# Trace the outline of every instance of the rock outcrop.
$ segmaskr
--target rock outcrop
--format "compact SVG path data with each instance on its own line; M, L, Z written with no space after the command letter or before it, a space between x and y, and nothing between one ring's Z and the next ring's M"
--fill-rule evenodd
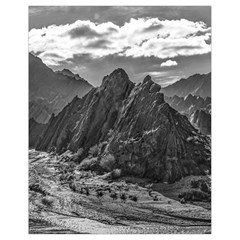
M58 152L62 152L68 150L75 152L82 148L82 153L79 157L79 161L86 157L89 149L96 145L101 146L98 158L110 155L114 157L117 167L122 169L123 174L128 174L155 179L164 182L173 182L187 175L197 175L204 174L205 170L210 170L210 139L198 133L185 116L182 115L172 108L164 100L164 96L159 85L153 82L150 76L146 77L143 82L135 86L129 79L128 76L123 69L117 69L108 76L104 76L101 87L93 89L82 98L75 97L57 116L52 116L43 134L36 147L39 150L47 150L55 146Z
M211 133L211 113L205 109L199 109L194 112L191 117L191 122L195 127L199 129L202 134L210 135Z

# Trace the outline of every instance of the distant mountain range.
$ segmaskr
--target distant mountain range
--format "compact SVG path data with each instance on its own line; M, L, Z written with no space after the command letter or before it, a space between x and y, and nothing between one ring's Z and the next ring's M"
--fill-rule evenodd
M199 96L194 96L190 94L188 96L184 97L179 97L175 95L173 97L169 97L165 96L165 101L170 104L171 108L172 107L181 113L187 116L189 120L193 125L195 127L201 131L201 133L208 135L211 134L211 98L209 97L203 98Z
M48 124L38 126L35 121L31 120L30 125L31 132L30 138L31 145L38 150L44 151L48 151L54 148L59 153L69 150L78 153L76 161L80 162L84 159L90 158L89 153L93 147L98 153L94 163L100 169L102 158L105 161L114 161L114 168L120 168L123 174L149 178L164 182L173 182L180 179L185 176L194 175L205 174L205 170L210 170L211 161L210 140L207 136L201 134L192 126L187 117L181 114L166 103L160 85L153 82L150 76L146 76L142 82L136 85L130 81L128 76L123 69L117 69L110 74L104 77L101 86L90 91L82 98L74 97L72 101L65 106L56 116L52 115ZM37 139L36 137L41 130L42 132Z
M202 97L202 98L211 97L211 73L207 73L209 74L196 74L191 76L186 79L182 79L178 81L173 84L166 87L162 89L162 92L167 96L171 97L175 95L179 97L185 97L189 95L189 94Z
M66 104L70 102L76 96L82 97L84 95L92 88L92 85L88 83L85 79L81 78L78 74L74 74L69 70L65 69L62 71L55 72L44 64L41 59L29 53L29 118L33 118L37 121L42 123L46 123L49 119L52 113L56 114L60 112Z

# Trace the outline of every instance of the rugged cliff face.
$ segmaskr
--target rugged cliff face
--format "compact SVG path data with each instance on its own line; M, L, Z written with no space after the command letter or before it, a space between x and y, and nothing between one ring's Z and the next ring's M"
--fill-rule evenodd
M160 86L152 81L150 76L146 77L141 84L134 86L123 69L117 69L108 76L104 77L102 84L99 88L93 89L81 99L76 96L58 115L51 118L45 131L41 139L37 145L37 149L42 150L47 150L55 146L58 152L62 152L68 149L76 153L81 147L83 155L79 156L79 161L87 156L88 150L92 147L101 143L101 149L98 158L110 155L114 157L116 167L121 168L123 173L135 175L141 177L147 177L161 181L173 182L184 176L192 174L194 175L203 174L205 170L210 169L210 142L209 138L198 134L194 127L189 123L188 119L169 106L165 101Z
M169 97L165 96L165 101L172 107L176 110L181 113L189 116L197 110L204 109L202 108L206 109L211 110L211 97L203 98L199 96L194 96L190 94L189 95L185 97L181 97L174 95L173 97Z
M210 135L211 133L211 97L203 98L189 94L186 98L176 96L170 97L166 97L165 95L165 101L173 108L182 114L187 116L192 125L198 129L203 134Z
M191 117L191 123L199 129L202 134L210 135L211 133L211 113L205 109L199 109L194 112Z

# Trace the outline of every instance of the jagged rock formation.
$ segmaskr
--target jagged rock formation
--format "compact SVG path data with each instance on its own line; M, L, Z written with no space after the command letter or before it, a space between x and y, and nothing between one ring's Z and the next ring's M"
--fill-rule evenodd
M37 144L36 149L41 150L47 150L52 147L56 147L57 151L61 152L68 149L74 152L81 148L83 149L82 154L79 158L80 162L87 154L89 149L93 146L102 143L99 158L110 154L115 157L117 167L121 168L124 174L131 174L142 177L147 177L161 181L174 182L184 176L203 174L206 169L210 169L210 155L209 138L198 133L185 116L182 115L172 108L164 101L164 97L160 86L152 81L149 75L141 83L136 86L131 82L123 69L117 69L108 76L104 77L102 84L99 88L94 88L82 98L75 97L57 116L52 116L42 137Z
M61 73L55 73L43 63L41 59L35 56L30 53L29 56L29 107L29 118L33 118L37 121L42 123L46 123L49 119L52 113L56 114L60 112L64 106L72 100L76 95L81 97L87 93L92 87L87 81L81 78L77 74L75 75L69 71L66 70ZM68 72L68 74L65 73Z
M199 129L202 134L210 135L211 133L211 115L208 110L203 109L199 109L201 110L197 110L192 114L191 118L191 122L195 127Z
M189 94L197 96L201 96L202 98L211 97L211 73L207 73L209 74L196 74L191 76L186 79L181 79L173 84L166 87L162 90L165 95L170 97L176 95L180 97L185 97L189 95Z
M37 122L32 118L30 118L29 121L29 147L30 149L35 148L37 143L38 143L40 136L42 135L46 128L46 124L42 124Z
M211 133L211 98L209 97L203 98L189 94L187 97L183 98L184 97L179 97L175 95L173 97L169 97L165 96L165 101L172 107L182 114L186 115L193 126L200 130L202 134L210 135Z
M190 94L189 95L185 97L181 97L174 95L173 97L169 97L165 96L165 101L172 107L176 110L185 115L189 116L197 110L202 109L206 109L210 111L211 109L211 98L209 97L203 98L199 96L194 96Z
M85 79L81 77L77 74L72 73L69 69L64 69L61 71L56 71L56 73L62 75L66 76L73 77L77 80L79 80L83 82L88 83Z

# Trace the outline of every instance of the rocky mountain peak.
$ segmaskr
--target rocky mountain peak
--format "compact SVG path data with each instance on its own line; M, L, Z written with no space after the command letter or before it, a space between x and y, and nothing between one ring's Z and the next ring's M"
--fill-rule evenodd
M132 83L129 78L127 74L122 68L117 68L119 69L114 70L111 74L104 77L102 82L101 87L104 88L109 85L112 86L120 86L126 84L132 84Z
M148 75L144 78L143 83L144 84L148 82L152 82L151 76L149 75Z
M135 86L129 79L129 77L123 69L116 69L111 74L104 77L101 86L93 89L86 95L82 99L76 98L69 104L55 117L51 120L36 147L37 150L47 150L54 146L59 153L68 150L76 152L81 148L83 152L78 160L79 162L88 156L89 148L101 146L99 154L99 159L103 158L107 155L112 155L115 160L115 167L121 169L123 174L154 179L161 181L173 182L185 176L193 174L203 174L205 169L209 169L209 141L206 136L201 136L185 117L169 106L164 100L163 93L161 93L161 86L153 82L150 76L146 76L142 83Z
M127 74L123 69L119 68L115 70L111 73L111 74L104 77L101 85L99 90L101 91L99 92L105 92L105 94L113 96L113 98L118 100L121 99L123 100L126 96L128 96L130 92L134 86L133 82L131 82Z

